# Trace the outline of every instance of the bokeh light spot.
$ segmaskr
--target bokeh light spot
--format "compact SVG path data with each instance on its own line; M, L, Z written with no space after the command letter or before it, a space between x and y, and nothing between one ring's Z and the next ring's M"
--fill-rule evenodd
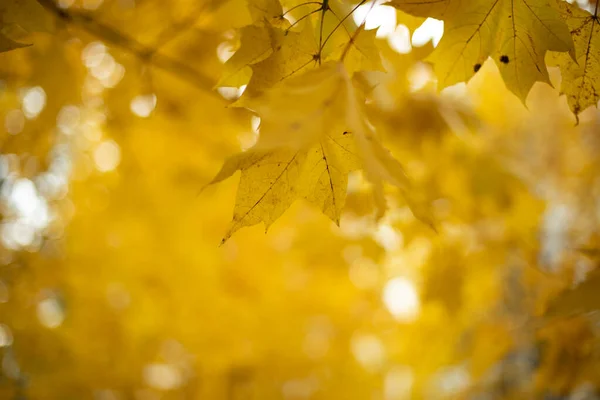
M393 33L396 27L396 11L393 7L379 4L373 5L369 3L361 6L354 12L353 17L354 21L358 25L365 23L365 29L369 30L378 28L376 36L380 38L383 37L387 37Z
M106 172L114 170L119 164L121 159L121 153L120 148L118 144L112 140L104 141L97 146L93 154L93 158L97 169L101 172Z
M412 39L412 44L417 47L421 47L431 40L435 48L437 46L443 34L444 30L444 22L433 18L427 18L423 24L414 31Z
M11 346L13 341L13 337L11 332L7 326L3 324L0 324L0 348L5 347Z
M130 106L131 112L135 115L139 117L145 118L149 116L155 108L157 103L157 99L155 95L151 94L152 95L145 95L137 96L131 101Z
M37 317L41 324L49 328L56 328L60 326L64 320L64 312L62 306L58 300L54 297L49 297L39 302L37 306Z
M382 296L384 304L388 310L396 319L407 322L414 320L418 315L420 308L419 298L414 284L409 279L398 277L388 281L383 290Z
M374 371L378 370L383 364L385 357L385 350L380 339L374 335L354 335L351 341L351 350L356 360L367 370Z
M145 366L143 373L144 380L149 387L160 390L171 390L179 387L183 384L183 379L180 371L175 366L167 364L157 363Z
M410 53L412 48L409 29L404 25L399 25L388 37L388 42L390 46L394 50L399 53L404 54Z
M89 68L93 68L99 65L107 54L107 50L104 44L100 42L92 42L87 45L84 49L82 53L82 59L85 66Z
M44 90L39 86L37 86L27 90L23 96L22 101L22 106L24 114L28 119L32 119L38 116L45 107L46 105L46 94Z
M385 376L384 384L385 400L399 400L410 399L414 379L414 375L411 368L403 365L399 365L391 368Z

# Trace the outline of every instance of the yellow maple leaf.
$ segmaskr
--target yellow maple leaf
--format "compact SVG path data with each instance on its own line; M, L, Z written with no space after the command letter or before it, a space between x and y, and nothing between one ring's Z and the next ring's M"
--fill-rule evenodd
M0 4L0 52L7 51L22 47L26 47L28 45L16 42L10 33L16 28L30 32L51 32L54 27L54 21L50 13L46 11L42 5L34 0L3 0Z
M4 52L23 47L24 47L28 46L26 44L22 44L14 41L8 37L1 33L0 34L0 52Z
M0 6L0 22L4 25L8 25L15 24L30 32L39 31L49 32L53 30L54 26L51 14L46 11L43 6L35 0L3 0Z
M352 136L348 131L336 132L326 136L313 146L302 149L278 148L270 151L254 149L234 156L227 161L212 183L220 182L230 176L238 170L242 171L235 205L233 221L223 240L223 243L236 231L242 227L249 226L264 222L266 229L298 198L304 198L314 205L335 222L339 224L340 215L345 201L348 173L358 168L358 158L354 149Z
M573 44L569 30L550 0L485 0L473 1L451 0L427 0L417 2L413 0L393 0L390 4L402 10L420 16L431 16L445 20L445 32L438 46L428 60L432 62L442 88L464 81L468 81L481 67L488 57L492 58L498 66L507 87L524 102L530 89L536 81L550 83L544 57L548 50L566 52L573 50Z
M232 224L223 240L225 241L238 229L264 222L267 228L298 198L303 198L315 205L334 222L338 223L346 195L348 173L361 167L374 187L374 191L381 213L385 206L383 199L383 183L387 182L399 188L406 197L412 210L420 210L410 197L410 183L401 165L380 143L363 115L361 107L350 78L342 63L327 63L318 68L286 80L249 104L261 118L260 137L256 145L249 151L230 157L211 183L217 183L229 177L238 170L242 171ZM423 217L423 213L416 211L416 216Z
M223 71L220 79L216 86L219 87L225 86L234 87L238 87L248 83L252 74L252 70L250 66L264 60L272 54L272 48L269 33L265 26L250 25L240 29L240 48L225 62Z
M261 117L260 138L258 146L269 149L280 147L289 147L297 149L313 144L333 130L348 130L348 125L344 122L348 106L347 100L349 93L344 84L343 76L339 74L337 63L328 63L317 69L311 70L293 79L289 79L255 99L249 101L249 107Z
M256 22L260 22L266 19L268 20L273 19L279 19L283 13L282 6L278 0L248 0L248 8L250 12L252 19Z
M344 59L344 63L348 72L369 71L384 71L379 50L376 44L376 37L377 29L366 30L362 24L352 35L349 43L343 46L340 55L337 59Z
M247 83L248 86L244 94L234 105L239 106L247 106L250 99L255 98L274 85L298 73L318 67L321 63L343 60L347 71L351 73L366 70L376 70L383 71L379 50L376 44L376 30L365 30L364 26L356 27L349 17L356 7L349 10L338 3L328 3L301 16L292 25L286 19L291 13L280 13L278 18L268 18L241 29L241 44L235 54L225 63L223 73L217 86L240 86ZM292 11L300 8L292 6Z
M351 17L361 3L351 7L339 1L328 1L326 5L326 12L313 16L316 34L319 38L319 49L320 57L323 62L344 60L346 70L350 73L367 70L374 71L383 71L380 54L376 44L376 37L377 29L366 30L364 24L358 26Z
M448 9L454 0L391 0L387 3L411 15L426 18L444 19L447 15Z
M597 105L600 95L600 82L598 78L600 74L600 61L597 56L600 49L600 27L597 16L598 8L598 3L596 3L593 15L577 6L563 1L559 5L559 9L569 28L574 42L576 54L576 62L570 57L562 53L553 54L550 60L553 64L560 66L562 74L561 92L566 94L568 103L571 109L576 116L590 106Z
M340 215L345 201L348 173L361 167L354 138L345 125L345 114L346 98L343 79L338 64L326 64L319 68L289 79L276 86L262 96L252 100L250 106L261 118L260 138L257 144L248 151L234 156L227 160L221 170L211 183L217 183L227 178L238 170L242 170L232 223L223 240L227 240L233 233L242 227L264 222L267 229L297 198L304 198L317 207L334 222L339 223Z
M304 70L310 65L317 65L316 58L317 50L317 46L311 29L303 29L299 32L291 31L272 26L268 23L267 28L270 39L270 45L273 51L268 57L257 63L251 64L252 76L243 95L235 104L239 106L245 106L248 100L258 96L268 89L287 78L299 73Z

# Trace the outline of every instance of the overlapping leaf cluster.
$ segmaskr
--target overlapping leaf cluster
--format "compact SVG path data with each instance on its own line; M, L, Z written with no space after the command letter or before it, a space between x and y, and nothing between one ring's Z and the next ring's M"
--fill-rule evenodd
M354 10L340 3L329 2L317 8L311 3L292 6L290 10L313 8L293 23L289 22L278 0L256 3L250 2L250 11L254 10L255 23L241 29L241 46L225 65L225 73L219 84L247 83L246 91L236 103L255 111L261 121L259 139L253 148L228 160L213 182L219 182L241 169L242 173L234 214L234 221L224 240L241 227L264 222L267 228L298 198L305 198L338 224L345 201L349 172L362 168L375 189L375 195L383 208L383 182L389 182L408 194L410 184L401 166L382 145L369 125L364 110L365 97L355 86L352 76L354 72L383 69L375 42L375 31L365 31L363 26L356 26L350 17ZM331 14L338 22L325 24L325 16Z
M246 399L450 399L595 398L600 384L600 352L597 316L600 174L597 102L597 3L530 0L389 1L398 9L397 24L412 35L427 16L445 20L446 33L439 44L397 50L354 17L374 5L365 1L244 0L42 1L58 8L29 10L28 1L1 1L3 35L30 46L0 54L0 398L15 399ZM62 19L66 26L55 35L25 33L42 29L16 17L25 11L30 18ZM51 215L48 225L33 231L19 212L28 211L39 225L41 203ZM439 95L433 76L441 87L470 80ZM258 227L236 230L260 223L272 228L267 236ZM211 181L221 183L198 195L199 187ZM425 221L435 217L437 233L410 213ZM562 96L546 82L557 85L562 74ZM241 169L240 182L226 179ZM222 49L236 50L226 62ZM247 150L226 158L239 150L239 137ZM226 231L234 201L234 220ZM226 245L216 246L225 231Z
M489 56L496 63L508 88L524 102L534 82L550 83L545 62L546 52L561 52L556 56L563 75L562 91L567 95L570 107L576 115L588 107L596 104L600 98L597 92L597 79L598 61L594 55L597 44L597 2L592 13L566 1L544 0L494 0L472 1L450 0L439 1L435 0L418 1L406 0L391 0L390 4L399 9L415 15L437 18L446 21L445 34L438 47L430 57L442 88L458 82L467 81L475 75Z
M241 168L243 175L233 225L226 238L241 227L263 222L269 227L296 198L303 197L313 203L334 221L339 222L349 171L362 169L373 184L380 209L384 208L382 181L391 182L410 197L409 183L400 165L382 147L363 110L369 91L357 90L355 76L365 71L383 71L379 50L375 43L375 32L353 21L353 13L367 2L351 5L343 1L308 2L269 0L249 0L246 4L252 23L239 29L239 47L227 62L217 86L246 86L244 93L233 105L252 109L261 120L260 138L254 149L229 161L215 180L219 181ZM436 18L445 21L445 33L440 43L427 59L433 66L440 88L470 80L490 57L496 63L507 87L524 102L535 82L551 83L545 61L547 53L563 72L562 88L575 115L598 102L597 73L600 69L596 55L597 2L592 14L576 5L557 0L489 0L473 1L451 0L390 0L389 5L415 16ZM14 29L49 30L53 23L38 2L27 0L12 0L3 4L0 13L1 52L23 46L12 39ZM344 156L329 148L342 135ZM420 213L421 217L428 219L427 213ZM243 189L248 184L253 190Z
M226 238L238 228L263 221L268 226L299 196L310 200L334 221L338 221L345 197L346 177L349 171L363 168L377 190L376 197L381 198L381 181L388 180L409 194L409 185L400 165L382 149L362 110L366 93L355 90L353 75L363 71L382 69L373 31L364 31L364 25L356 26L349 17L355 9L337 2L286 4L289 9L286 13L277 0L249 2L255 23L240 30L241 46L228 62L219 85L247 85L246 90L236 104L255 110L262 122L259 140L254 149L229 161L215 180L221 180L238 169L242 170L242 180L232 227ZM551 0L420 1L392 0L391 5L414 16L438 18L445 21L445 33L439 45L426 60L433 64L440 88L471 80L488 58L494 60L508 88L524 102L535 82L550 83L545 56L552 51L563 72L563 91L567 94L570 107L576 115L598 101L595 27L597 18L575 5ZM344 136L340 154L328 147ZM329 12L340 21L332 27L324 22ZM290 11L304 11L296 20L290 17ZM302 153L280 148L303 147ZM313 157L305 158L313 146ZM336 68L327 63L338 63ZM313 68L322 72L312 73Z

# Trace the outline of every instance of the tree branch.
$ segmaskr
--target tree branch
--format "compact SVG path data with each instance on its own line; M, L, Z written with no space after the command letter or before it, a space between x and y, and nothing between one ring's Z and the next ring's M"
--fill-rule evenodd
M158 68L171 73L200 89L211 93L225 102L217 93L212 90L215 83L212 78L192 68L188 65L178 60L158 53L158 49L145 45L134 39L125 35L113 28L103 23L96 20L90 15L76 11L66 10L61 8L52 0L38 0L39 3L52 13L59 19L70 25L79 27L88 33L93 35Z

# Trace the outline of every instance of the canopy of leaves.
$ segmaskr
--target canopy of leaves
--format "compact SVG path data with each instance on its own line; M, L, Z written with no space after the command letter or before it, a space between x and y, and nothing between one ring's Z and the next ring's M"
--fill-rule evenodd
M599 296L600 180L598 3L594 1L532 0L327 0L0 0L0 399L351 399L597 399L600 393Z

